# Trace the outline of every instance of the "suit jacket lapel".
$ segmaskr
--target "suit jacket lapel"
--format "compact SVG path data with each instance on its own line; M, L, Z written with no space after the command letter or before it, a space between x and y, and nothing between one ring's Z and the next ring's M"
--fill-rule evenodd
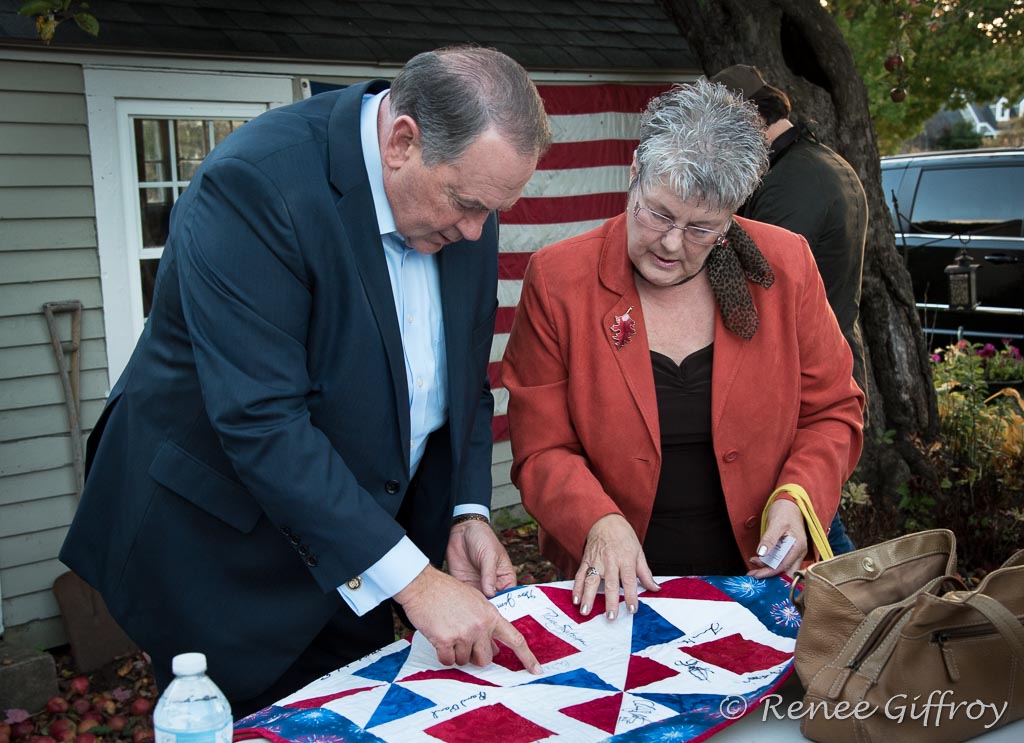
M624 218L612 226L606 238L599 265L599 275L602 283L619 297L608 309L602 319L603 340L608 344L621 372L627 388L641 413L655 449L660 447L660 432L653 380L653 372L640 298L633 279L632 265L626 252L626 231ZM617 347L612 326L617 325L621 327L621 321L627 313L635 323L636 334L626 341L626 332L620 333L624 342Z
M712 407L712 432L717 431L722 419L731 390L740 367L740 362L750 346L750 342L731 332L724 326L721 313L716 312L713 358ZM761 328L757 331L762 334L765 330Z
M359 142L359 120L363 94L374 94L388 87L382 80L350 87L341 93L331 115L328 138L331 182L342 195L336 205L339 216L388 357L402 441L409 441L411 434L409 399L403 348L393 292L377 224L371 192ZM407 445L403 449L406 469L409 465L409 449Z

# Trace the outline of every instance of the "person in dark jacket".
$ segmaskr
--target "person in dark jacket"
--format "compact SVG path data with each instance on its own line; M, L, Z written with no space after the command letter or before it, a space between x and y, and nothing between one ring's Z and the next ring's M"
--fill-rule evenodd
M392 602L435 648L441 663L487 665L501 641L533 672L540 667L521 634L484 598L515 584L514 568L489 524L492 398L486 376L495 318L498 256L496 212L514 205L551 138L540 96L522 66L495 50L461 47L421 53L408 62L390 85L382 80L357 84L266 112L233 133L207 157L174 207L147 325L89 440L85 491L59 557L101 593L115 620L152 659L157 684L166 687L175 654L201 650L237 717L253 711L394 640Z
M783 227L804 236L808 241L826 289L827 298L853 354L853 377L866 396L868 392L864 344L858 319L868 214L865 192L856 172L841 156L820 142L806 124L790 121L791 104L786 92L766 82L759 70L754 66L739 64L726 68L711 78L756 104L765 126L770 145L769 153L770 167L761 184L738 212L741 216ZM830 530L830 541L836 553L851 551L853 547L837 514Z

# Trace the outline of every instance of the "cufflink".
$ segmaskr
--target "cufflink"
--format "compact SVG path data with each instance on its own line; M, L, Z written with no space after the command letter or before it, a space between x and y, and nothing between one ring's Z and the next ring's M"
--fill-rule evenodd
M348 580L346 584L350 590L357 590L361 587L362 583L361 577L357 576Z

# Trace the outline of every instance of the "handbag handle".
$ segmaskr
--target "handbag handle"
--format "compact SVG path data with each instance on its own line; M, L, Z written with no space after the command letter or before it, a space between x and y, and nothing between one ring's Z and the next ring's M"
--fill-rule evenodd
M984 593L973 592L961 601L987 618L1004 638L1011 649L1021 661L1024 661L1024 627L1015 615L996 599ZM947 594L947 598L954 598L962 593Z
M761 521L760 532L762 537L767 527L768 509L783 491L791 496L803 515L813 544L821 561L831 559L834 555L827 538L827 534L815 512L810 498L804 489L800 485L789 483L776 488L769 497L763 509Z

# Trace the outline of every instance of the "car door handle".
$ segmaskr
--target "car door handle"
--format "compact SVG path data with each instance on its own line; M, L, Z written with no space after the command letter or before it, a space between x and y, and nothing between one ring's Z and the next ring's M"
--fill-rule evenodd
M995 264L1004 264L1017 263L1021 261L1020 256L1014 255L1009 255L1005 253L996 253L983 256L985 261Z

